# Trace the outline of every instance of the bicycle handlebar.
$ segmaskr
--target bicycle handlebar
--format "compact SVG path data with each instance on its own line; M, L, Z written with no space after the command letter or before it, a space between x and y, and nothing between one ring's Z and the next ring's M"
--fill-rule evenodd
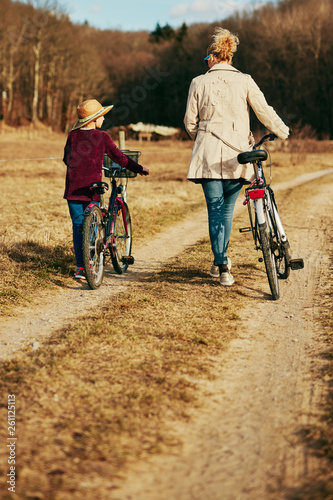
M115 166L114 166L111 168L103 166L102 169L103 170L107 171L108 172L112 174L110 175L114 175L117 172L122 172L126 170L126 167L122 167L119 165ZM113 172L114 174L111 173Z
M273 141L279 137L272 132L262 137L260 141L256 144L253 147L254 151L256 149L262 144L267 141Z

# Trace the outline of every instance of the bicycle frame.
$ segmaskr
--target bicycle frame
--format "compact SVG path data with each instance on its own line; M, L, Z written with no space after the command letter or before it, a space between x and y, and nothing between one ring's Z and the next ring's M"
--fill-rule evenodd
M115 231L114 223L118 202L121 207L124 224L125 234L127 238L129 235L125 211L125 205L122 196L118 196L118 191L121 190L121 186L117 186L117 181L112 177L112 188L111 193L109 198L108 213L108 220L106 226L105 244L104 251L104 257L111 241Z
M265 175L264 177L261 160L257 164L253 163L254 170L255 174L255 184L260 185L254 189L248 188L246 190L250 199L254 202L255 206L255 210L257 215L257 219L259 224L264 224L266 220L264 214L264 204L266 201L267 207L271 214L277 227L278 232L282 242L287 242L287 237L277 210L276 208L275 201L274 193L271 187L266 184ZM271 203L273 199L274 203Z
M287 238L280 218L278 212L276 208L275 199L273 191L268 185L265 192L269 194L267 198L268 204L268 208L272 213L282 242L287 242ZM274 203L270 202L273 198Z
M274 192L268 184L266 184L266 180L263 171L261 159L252 163L254 169L255 179L251 185L245 191L246 200L245 204L252 200L254 204L257 217L258 224L264 224L266 220L264 214L264 203L266 202L268 209L271 213L277 226L278 231L282 241L286 243L287 239L282 223L275 205ZM253 151L256 151L257 147L259 147L265 139L271 137L271 133L263 137L261 141L253 147ZM274 200L273 204L271 200ZM269 140L274 140L270 138Z

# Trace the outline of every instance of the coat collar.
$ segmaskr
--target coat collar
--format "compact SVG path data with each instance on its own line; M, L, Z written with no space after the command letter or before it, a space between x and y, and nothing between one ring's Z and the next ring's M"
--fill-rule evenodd
M231 71L240 72L239 70L235 68L231 65L227 63L217 63L211 68L207 71L210 72L220 70L224 70Z

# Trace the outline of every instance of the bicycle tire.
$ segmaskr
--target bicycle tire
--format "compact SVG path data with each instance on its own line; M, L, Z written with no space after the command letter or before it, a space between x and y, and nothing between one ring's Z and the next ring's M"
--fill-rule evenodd
M121 203L117 201L117 206L113 213L114 220L110 222L112 227L114 228L112 240L111 258L115 273L122 274L127 271L128 265L127 263L123 261L123 257L128 257L131 255L132 241L132 237L131 218L127 204L124 201L125 214L128 234L126 235L125 227L122 210Z
M100 209L96 204L92 209L90 213L84 216L83 229L83 257L85 273L87 281L91 289L95 289L101 286L103 280L104 270L104 255L103 255L105 236L105 229L103 223L103 217Z
M275 220L274 213L274 208L278 213L277 206L275 200L274 194L270 191L270 201L272 208L271 223L273 227L273 234L274 232L273 241L273 250L275 255L277 272L279 279L287 279L290 274L290 260L289 245L288 241L282 241L281 234L280 234Z
M279 279L286 279L289 277L290 273L290 257L289 250L286 248L282 247L281 252L282 252L280 256L276 259L276 263L278 276Z
M276 300L279 298L279 286L275 255L272 246L273 241L269 217L268 211L266 206L264 204L263 209L265 221L263 224L259 224L259 228L261 247L263 255L266 271L267 276L270 288L273 299Z

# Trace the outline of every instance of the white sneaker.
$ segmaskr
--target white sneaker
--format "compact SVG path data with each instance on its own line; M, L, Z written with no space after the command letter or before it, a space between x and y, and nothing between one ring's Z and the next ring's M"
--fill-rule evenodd
M211 277L218 278L220 277L219 266L217 266L214 264L213 264L209 273ZM230 271L231 267L231 261L229 257L228 258L228 271Z
M229 271L225 272L222 272L220 276L220 284L226 286L230 286L234 284L235 282L235 280L233 276Z

